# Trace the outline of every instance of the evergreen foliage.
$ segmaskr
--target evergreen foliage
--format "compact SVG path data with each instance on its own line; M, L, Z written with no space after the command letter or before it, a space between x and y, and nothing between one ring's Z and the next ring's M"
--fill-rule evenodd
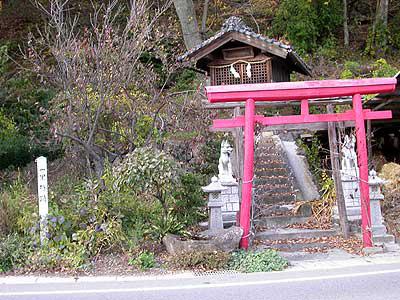
M342 12L341 1L337 0L322 1L296 0L283 0L277 10L273 23L273 30L275 34L286 36L293 45L303 51L311 51L316 48L317 43L322 43L333 36L335 32L342 22Z

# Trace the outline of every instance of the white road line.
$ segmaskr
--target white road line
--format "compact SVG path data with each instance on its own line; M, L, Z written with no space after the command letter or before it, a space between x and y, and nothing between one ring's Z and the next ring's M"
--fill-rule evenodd
M315 281L333 279L349 278L388 274L396 273L400 273L400 269L395 269L391 270L387 270L356 273L346 274L328 275L315 277L295 278L291 278L270 280L248 281L241 282L215 283L205 284L205 283L185 285L171 286L147 287L134 288L104 289L73 290L40 291L9 292L0 293L0 297L21 296L33 296L56 295L65 295L88 294L98 294L117 293L140 292L166 291L179 290L204 289L231 287L237 287L261 285L266 285L284 283L289 283Z

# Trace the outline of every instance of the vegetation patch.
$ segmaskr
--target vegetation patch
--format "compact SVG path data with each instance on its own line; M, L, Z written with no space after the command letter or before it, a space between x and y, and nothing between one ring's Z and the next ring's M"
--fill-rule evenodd
M135 266L142 270L146 270L155 267L156 263L155 257L154 253L153 253L146 251L142 251L144 252L140 252L136 257L130 259L128 263L133 266Z
M269 250L255 251L238 251L233 253L229 262L229 269L247 273L258 272L262 272L281 271L285 269L288 265L288 261L282 257L274 250L268 249Z
M205 271L214 270L221 270L227 268L230 257L230 254L225 252L215 251L194 251L192 252L185 252L178 255L172 257L170 263L174 268L185 269L192 269Z

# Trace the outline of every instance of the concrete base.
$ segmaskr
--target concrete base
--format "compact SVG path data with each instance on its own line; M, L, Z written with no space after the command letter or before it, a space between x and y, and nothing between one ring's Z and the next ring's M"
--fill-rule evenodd
M386 235L373 235L373 240L374 244L377 243L395 243L395 238L394 236L389 234L384 234Z
M400 252L400 245L399 245L395 243L383 243L383 246L384 252Z
M384 251L383 247L370 247L368 248L364 248L362 251L364 255L372 255L377 254L384 253Z

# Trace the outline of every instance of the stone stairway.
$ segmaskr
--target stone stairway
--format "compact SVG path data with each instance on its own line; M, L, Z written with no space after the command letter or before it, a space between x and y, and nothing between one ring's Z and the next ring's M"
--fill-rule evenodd
M294 205L296 198L296 191L294 187L294 179L290 167L287 162L281 142L279 137L268 132L262 132L257 138L255 154L255 168L254 191L254 200L257 219L269 216L280 215L285 214L285 206L289 206Z
M306 205L301 206L300 208L296 206L296 201L298 190L296 187L296 180L291 169L289 162L286 156L285 150L279 137L269 132L261 132L256 141L255 160L254 196L253 219L253 223L256 229L254 240L255 245L260 245L264 248L271 248L282 251L301 251L305 249L320 247L324 247L324 240L338 233L334 230L290 228L294 224L300 225L309 221L312 213L310 206Z

